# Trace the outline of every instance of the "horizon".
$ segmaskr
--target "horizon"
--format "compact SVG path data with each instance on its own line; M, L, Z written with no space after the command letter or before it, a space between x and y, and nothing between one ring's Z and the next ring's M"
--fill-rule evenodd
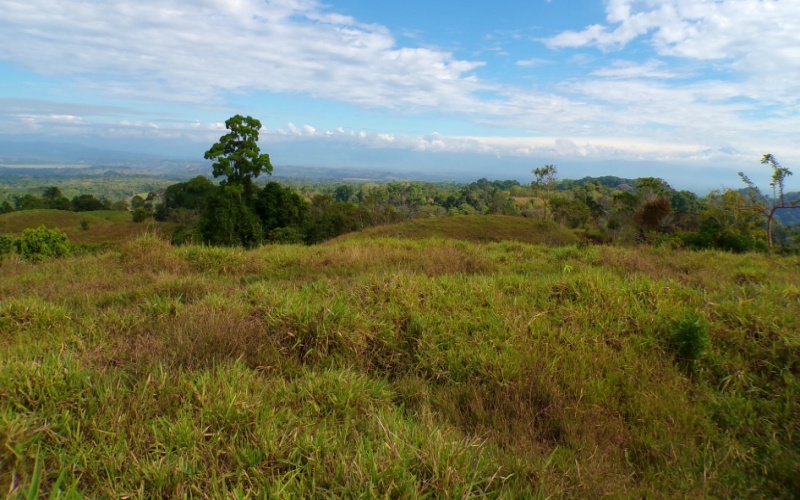
M234 114L252 115L263 123L260 145L277 165L303 164L313 168L357 168L451 176L530 179L533 168L554 163L563 177L659 177L679 188L700 191L739 185L737 171L744 171L760 185L768 185L769 170L758 164L762 154L771 153L790 168L800 160L794 132L800 124L800 82L783 76L800 71L794 48L800 45L800 4L782 0L674 0L653 3L633 0L498 2L492 4L443 2L433 5L416 1L395 4L341 0L206 1L202 3L145 1L135 4L84 2L78 8L64 3L7 1L0 24L0 137L6 141L50 141L195 160L225 132L224 121Z
M5 141L0 138L0 169L26 169L45 170L49 168L60 170L132 168L151 173L156 177L187 179L199 174L215 180L211 175L212 162L201 157L156 155L133 150L112 150L76 143L31 140L14 142ZM274 169L272 174L265 174L258 181L286 179L292 181L307 180L325 182L390 182L397 181L420 182L454 182L465 185L483 179L493 181L516 180L522 185L530 184L535 179L532 171L525 170L527 165L524 159L517 159L516 170L514 163L488 171L481 168L480 158L475 159L476 165L466 166L462 163L458 169L443 168L426 171L422 168L429 159L419 155L420 163L417 167L392 169L383 165L345 163L341 164L315 165L296 163L289 164L272 162ZM660 178L677 191L688 190L701 197L715 190L744 189L743 185L737 174L714 185L694 185L682 179L649 174L640 163L621 164L617 162L596 162L586 168L574 167L563 169L557 165L557 180L581 180L585 178L616 177L627 180L651 177ZM752 176L758 187L769 186L769 180L761 170ZM795 189L790 181L786 192L800 192L800 186ZM47 149L58 146L66 147L67 152ZM164 163L174 166L174 170L164 170ZM461 160L470 161L469 157L462 155ZM197 169L206 166L208 171ZM686 171L686 178L693 173Z

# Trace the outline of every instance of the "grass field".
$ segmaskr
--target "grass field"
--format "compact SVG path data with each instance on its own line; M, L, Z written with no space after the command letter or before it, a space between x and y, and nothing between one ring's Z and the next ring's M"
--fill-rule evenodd
M134 223L130 212L110 211L75 212L58 210L42 209L13 212L0 215L0 234L4 233L18 235L25 229L43 226L53 229L58 229L65 233L72 243L93 245L100 244L109 244L116 245L147 232L156 233L168 238L174 229L174 225L167 223L152 221L141 223ZM87 229L83 229L81 221L86 221Z
M31 264L11 256L0 262L0 491L22 495L32 492L91 497L445 497L796 497L800 491L800 338L800 258L579 246L549 247L511 241L476 243L456 240L383 237L368 233L318 246L266 246L252 251L191 246L174 248L152 233L130 240L116 250Z
M414 239L445 238L481 243L507 241L512 241L550 246L566 246L579 243L579 239L568 229L553 222L512 216L490 215L481 216L458 216L423 218L402 223L369 228L363 231L346 235L342 239L370 240L379 237L390 237Z

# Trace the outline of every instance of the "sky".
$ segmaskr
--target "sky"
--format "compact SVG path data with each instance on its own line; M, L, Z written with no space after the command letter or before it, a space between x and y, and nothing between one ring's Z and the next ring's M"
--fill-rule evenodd
M386 169L472 177L532 179L531 170L549 163L557 166L560 177L580 178L587 175L656 176L679 188L738 186L738 170L768 184L769 170L758 163L763 154L772 153L789 169L800 163L800 0L425 0L103 0L0 0L0 138L7 141L38 139L197 159L225 132L224 121L235 114L251 115L262 122L260 145L284 175L292 165Z

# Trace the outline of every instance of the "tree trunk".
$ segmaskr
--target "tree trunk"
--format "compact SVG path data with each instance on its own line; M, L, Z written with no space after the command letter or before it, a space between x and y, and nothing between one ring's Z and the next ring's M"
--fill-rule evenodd
M775 213L778 209L800 209L800 206L787 206L779 205L772 208L769 212L767 217L768 245L769 253L773 253L774 248L772 236L772 229L773 221Z

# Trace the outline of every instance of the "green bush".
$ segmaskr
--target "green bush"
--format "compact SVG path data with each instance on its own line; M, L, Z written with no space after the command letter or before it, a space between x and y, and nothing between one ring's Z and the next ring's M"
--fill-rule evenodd
M176 246L180 245L202 243L202 238L198 233L195 226L191 225L178 225L173 232L171 240L171 244Z
M10 236L0 235L0 256L12 253L14 249L14 239Z
M766 243L763 239L745 230L740 230L733 228L725 228L713 221L704 221L701 225L697 232L681 233L680 237L683 241L686 247L697 250L710 248L728 251L735 253L742 253L754 251L766 251Z
M695 363L703 358L709 346L708 323L704 317L699 313L695 311L687 311L680 319L673 321L670 328L671 334L668 341L670 350L673 352L679 362L688 366L693 366Z
M57 257L69 255L70 251L70 245L67 237L64 233L57 229L50 229L44 226L35 229L31 228L23 230L22 234L15 242L16 250L23 258L36 261L51 257Z
M145 207L139 206L133 210L132 215L132 221L138 223L144 222L149 216L148 212Z
M288 244L299 244L304 243L305 235L299 227L282 227L271 230L268 234L268 239L271 243Z

